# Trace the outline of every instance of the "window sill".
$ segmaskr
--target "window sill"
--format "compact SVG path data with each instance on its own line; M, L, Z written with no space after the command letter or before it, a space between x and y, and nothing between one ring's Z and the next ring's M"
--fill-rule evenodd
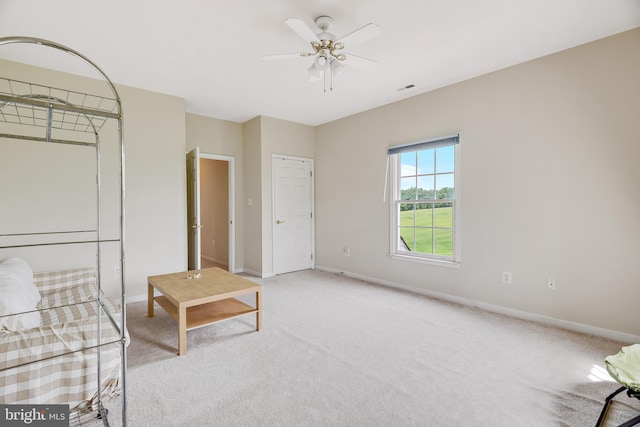
M395 260L414 262L419 263L450 268L459 269L461 265L460 261L455 261L443 260L428 258L406 255L393 254L389 254L389 257Z

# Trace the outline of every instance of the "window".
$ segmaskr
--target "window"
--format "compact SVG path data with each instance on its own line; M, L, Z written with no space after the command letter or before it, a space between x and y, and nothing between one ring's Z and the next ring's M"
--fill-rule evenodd
M456 184L457 180L456 159L459 148L458 135L435 140L392 147L388 150L392 167L392 231L391 254L403 257L409 257L417 259L447 261L458 261L457 250L456 201Z

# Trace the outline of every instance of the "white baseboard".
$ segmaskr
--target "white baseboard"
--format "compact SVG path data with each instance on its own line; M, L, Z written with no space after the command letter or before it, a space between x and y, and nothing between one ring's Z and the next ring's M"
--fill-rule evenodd
M144 295L138 295L130 297L128 295L126 298L126 304L134 303L147 300L147 294L142 294Z
M502 314L521 319L532 321L565 329L627 343L640 343L640 336L612 330L601 328L594 326L550 317L538 314L510 308L434 291L410 286L399 283L334 269L329 267L320 266L316 265L316 269L332 273L342 274L349 277L393 288L409 291L431 297L468 306L475 307L495 313Z
M273 277L276 275L275 274L271 272L265 273L260 273L256 271L249 269L244 268L243 270L242 268L242 272L247 274L250 275L261 278L268 278Z

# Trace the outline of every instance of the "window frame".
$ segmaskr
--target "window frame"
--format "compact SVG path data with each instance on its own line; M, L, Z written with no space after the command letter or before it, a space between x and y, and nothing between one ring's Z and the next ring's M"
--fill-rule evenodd
M388 155L390 167L390 237L389 256L393 259L437 265L455 268L459 268L461 261L461 171L460 167L461 161L461 145L459 141L459 135L455 135L456 142L448 142L455 137L445 137L422 142L389 147ZM400 228L400 204L414 202L401 199L401 160L402 152L413 152L453 145L454 149L454 195L453 199L436 199L432 202L421 201L421 199L414 199L416 204L423 203L452 203L452 256L447 256L410 251L403 251L399 250ZM405 149L398 152L391 152L397 148ZM433 174L437 176L435 168Z

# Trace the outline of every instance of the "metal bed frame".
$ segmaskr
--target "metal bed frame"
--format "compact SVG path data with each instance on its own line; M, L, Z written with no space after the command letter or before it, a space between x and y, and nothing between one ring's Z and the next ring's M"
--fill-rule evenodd
M97 316L98 339L97 345L85 346L80 351L96 348L98 360L97 379L97 420L108 427L108 411L103 405L99 347L119 343L121 347L121 390L120 397L122 417L122 426L126 427L127 420L126 387L126 314L125 275L125 196L123 119L121 99L114 85L104 72L92 61L75 50L48 40L26 37L2 37L0 45L21 44L41 45L67 53L83 61L100 74L113 96L101 96L0 77L0 126L4 123L10 132L0 132L0 138L26 140L47 143L87 146L95 148L96 168L96 184L97 204L95 229L56 231L46 231L30 233L0 233L0 249L34 247L55 245L95 244L98 296L95 302L99 313L104 313L119 334L119 340L103 342L101 335L101 315ZM119 237L114 239L102 238L101 231L100 203L101 197L101 156L99 132L106 123L113 120L117 121L117 137L119 146L120 212ZM120 262L120 290L121 320L118 325L101 299L101 245L108 242L119 242ZM54 132L60 133L62 138L54 138Z

